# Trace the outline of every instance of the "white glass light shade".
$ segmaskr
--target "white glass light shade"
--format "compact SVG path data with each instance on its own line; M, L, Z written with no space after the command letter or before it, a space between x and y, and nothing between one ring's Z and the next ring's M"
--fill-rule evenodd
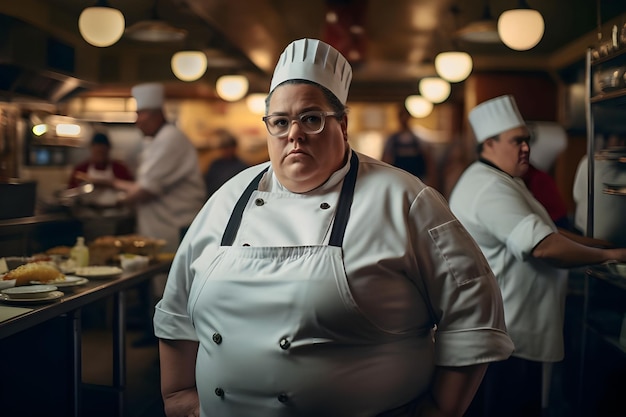
M265 113L265 106L266 108L265 102L267 95L262 93L249 94L246 98L246 103L248 108L252 113L261 115Z
M207 58L205 53L201 51L179 51L172 56L171 63L171 68L175 76L182 81L194 81L203 76L207 68Z
M422 118L428 116L432 111L434 106L432 102L429 101L423 97L418 95L410 95L405 100L405 106L411 115L416 118Z
M437 77L427 77L420 80L419 85L419 90L421 95L425 98L433 103L440 103L444 101L449 97L451 89L449 82L441 78Z
M56 125L56 136L76 137L80 136L81 132L81 128L79 125L72 123L60 123Z
M42 123L43 124L38 124L33 126L32 129L32 133L37 136L41 136L47 132L48 131L48 127L47 125Z
M545 27L544 21L542 16L538 11L531 9L516 9L503 12L498 19L498 32L501 39L505 45L514 50L528 50L537 45L542 38Z
M110 7L88 7L81 12L78 23L80 32L85 41L94 46L101 47L107 47L112 45L120 39L124 32L125 24L125 20L121 11Z
M449 52L445 52L438 54L435 58L435 67L438 75L442 78L450 82L459 82L465 80L471 72L473 67L473 62L471 57L467 52L454 51Z
M244 97L248 91L249 83L246 77L241 75L228 75L218 78L216 85L216 89L219 96L226 101L236 101Z

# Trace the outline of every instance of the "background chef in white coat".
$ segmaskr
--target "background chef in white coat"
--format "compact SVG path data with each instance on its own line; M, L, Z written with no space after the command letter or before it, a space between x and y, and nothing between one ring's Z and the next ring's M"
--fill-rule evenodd
M114 186L127 192L124 203L136 205L137 213L137 232L142 236L166 240L164 251L173 253L177 250L182 234L190 224L205 202L205 189L196 149L184 133L176 126L166 120L163 110L164 98L164 86L158 83L148 83L138 85L132 88L132 94L136 100L137 108L136 126L143 132L145 138L140 156L136 178L134 182L115 180ZM155 300L160 298L165 286L166 274L154 276L150 295L147 287L143 292L148 316L152 317ZM156 340L152 335L151 319L148 319L149 329L145 339L140 340L140 344Z
M131 89L137 104L137 115L136 126L146 135L140 158L136 182L116 181L115 186L128 192L125 202L137 204L138 233L150 237L166 240L165 251L175 252L180 241L182 231L189 225L204 203L205 199L204 183L198 161L197 151L184 133L176 126L166 120L162 107L164 103L164 88L162 84L154 83L139 84Z
M289 44L279 59L271 82L265 118L270 161L247 169L232 178L211 197L186 234L172 266L164 296L155 309L155 333L160 339L162 391L167 416L326 416L461 416L478 386L488 362L506 359L513 348L504 328L501 299L495 280L478 247L450 212L444 199L412 174L351 150L348 143L346 102L352 74L351 66L336 49L316 39L300 39Z
M566 236L559 232L545 209L532 195L521 178L529 166L529 131L512 96L504 95L487 101L475 107L469 114L469 120L478 142L479 159L467 168L455 186L450 197L450 208L477 242L489 262L502 291L507 329L515 345L515 351L508 360L492 364L487 371L480 390L469 412L470 416L539 416L541 412L542 378L542 362L555 362L563 359L563 326L564 308L567 285L567 272L564 268L600 263L610 260L626 261L626 249L601 249L583 245L584 239L577 243L575 234Z

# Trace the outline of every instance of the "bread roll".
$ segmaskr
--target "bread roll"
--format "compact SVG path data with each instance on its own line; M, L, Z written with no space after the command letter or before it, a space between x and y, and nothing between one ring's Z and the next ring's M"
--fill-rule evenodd
M65 280L65 275L53 266L49 264L40 262L32 262L20 266L10 271L3 276L3 280L16 280L16 285L28 285L31 281L48 282Z

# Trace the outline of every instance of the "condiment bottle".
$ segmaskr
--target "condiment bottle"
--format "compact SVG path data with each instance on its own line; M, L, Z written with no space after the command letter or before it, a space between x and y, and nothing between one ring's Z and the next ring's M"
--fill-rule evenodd
M88 247L84 244L84 237L78 237L75 246L71 249L70 253L70 257L73 261L76 267L85 267L89 265L89 251Z

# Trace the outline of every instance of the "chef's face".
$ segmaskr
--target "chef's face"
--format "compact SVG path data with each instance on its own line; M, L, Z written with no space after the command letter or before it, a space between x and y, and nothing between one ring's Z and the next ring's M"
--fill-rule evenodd
M109 155L110 149L108 145L99 143L95 143L91 145L91 159L92 163L99 165L107 163L109 159Z
M510 175L514 177L521 177L527 172L529 165L529 156L530 152L529 141L529 131L524 125L516 128L508 130L500 134L498 138L492 139L488 139L485 144L486 158L492 162L502 170Z
M150 109L146 110L141 110L137 111L137 118L135 123L138 128L147 136L154 136L158 131L162 124L161 117L161 110L157 109L155 110Z
M309 191L321 185L336 171L344 165L347 154L347 118L345 114L339 120L332 116L326 116L324 128L321 132L313 134L306 134L299 123L292 120L287 134L281 137L275 137L268 134L268 150L273 169L278 179L288 190L298 193ZM321 89L315 85L305 84L286 84L276 88L269 99L268 115L278 114L293 118L307 111L324 111L329 112L333 110Z

